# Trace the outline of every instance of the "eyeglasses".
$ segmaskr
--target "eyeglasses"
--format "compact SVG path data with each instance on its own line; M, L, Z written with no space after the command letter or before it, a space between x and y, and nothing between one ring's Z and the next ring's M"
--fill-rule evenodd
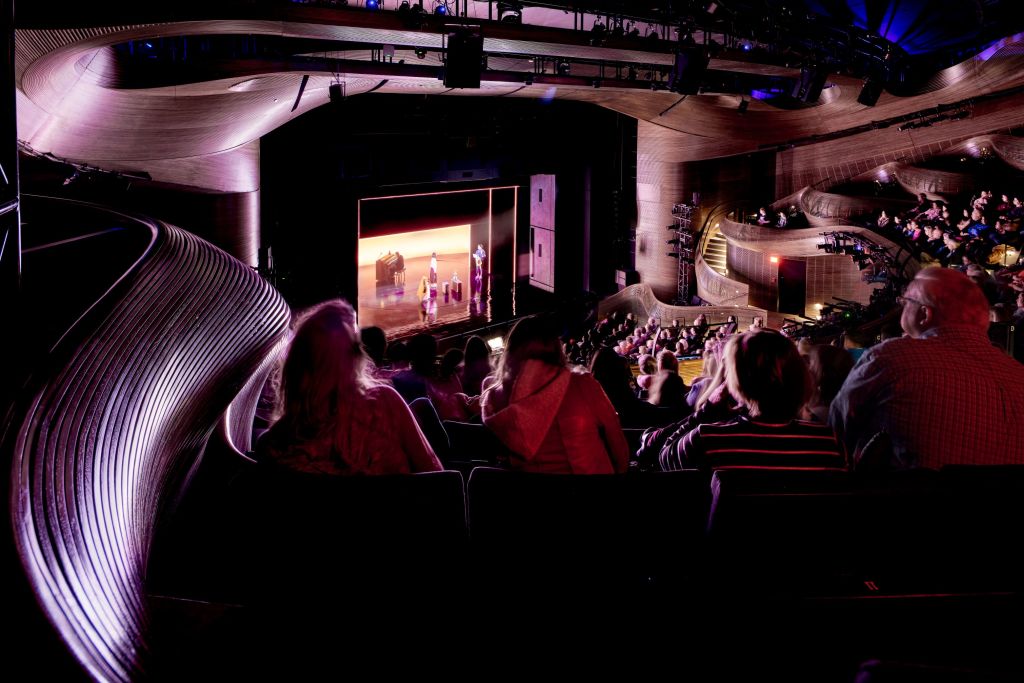
M902 307L908 302L910 302L922 306L926 306L930 305L911 297L901 295L896 297L897 304Z

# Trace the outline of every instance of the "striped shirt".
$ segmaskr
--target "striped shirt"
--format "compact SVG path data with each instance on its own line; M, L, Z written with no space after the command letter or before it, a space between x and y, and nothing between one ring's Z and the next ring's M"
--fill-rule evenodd
M731 421L700 425L671 447L663 449L660 455L660 465L663 470L728 468L735 467L847 468L845 452L829 426L796 420L783 423L766 423L742 416Z

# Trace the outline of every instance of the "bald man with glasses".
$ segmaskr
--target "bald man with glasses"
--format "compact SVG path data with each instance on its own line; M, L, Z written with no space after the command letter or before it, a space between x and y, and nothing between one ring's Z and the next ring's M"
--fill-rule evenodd
M989 304L980 288L962 273L944 268L928 268L920 271L898 300L901 307L901 326L905 335L868 349L854 368L831 406L829 421L852 455L855 467L880 465L900 469L918 466L936 468L949 464L1024 464L1024 442L1016 431L1024 405L1024 366L993 346L987 336ZM867 442L884 430L893 444L887 462L877 463L864 458Z

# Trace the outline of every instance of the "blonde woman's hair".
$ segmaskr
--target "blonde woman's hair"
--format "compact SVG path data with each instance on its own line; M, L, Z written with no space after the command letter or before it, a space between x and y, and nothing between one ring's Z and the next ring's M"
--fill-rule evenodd
M275 416L295 436L302 439L314 438L332 431L338 423L340 416L350 414L353 400L363 397L368 389L376 384L367 371L367 357L360 342L355 312L349 303L340 299L321 303L305 311L294 320L294 332L280 374Z

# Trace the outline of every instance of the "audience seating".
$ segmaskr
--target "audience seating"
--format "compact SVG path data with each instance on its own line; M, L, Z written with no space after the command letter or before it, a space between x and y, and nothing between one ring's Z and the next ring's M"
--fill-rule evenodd
M368 598L375 592L429 586L463 563L467 536L463 476L454 471L375 477L328 477L295 472L266 464L250 464L235 478L226 494L205 511L206 519L194 519L189 529L179 529L170 542L182 552L201 557L204 565L197 573L175 561L174 550L165 548L162 554L165 564L158 584L161 591L187 597L248 604L310 598L333 599L355 591ZM195 543L205 546L199 554L190 546Z
M572 476L525 473L478 467L469 477L468 491L471 546L483 576L499 575L517 587L573 591L609 589L680 580L700 557L708 497L708 475L695 471L633 475Z
M450 443L450 450L445 465L460 469L462 465L469 464L469 468L464 472L467 476L473 466L497 464L508 452L507 448L490 429L482 424L447 420L442 423Z
M964 495L963 483L949 484L950 476L929 470L913 470L865 477L840 471L800 471L757 469L716 471L712 485L713 500L709 520L709 543L716 562L716 575L727 581L744 572L747 585L803 593L861 591L885 593L920 593L998 589L996 575L980 576L999 566L996 557L975 550L980 517L995 517L994 508L1008 525L989 529L1020 528L1019 502L1015 518L1005 512L1012 498L999 499L977 491L986 502ZM966 574L961 565L975 561L989 569ZM765 580L751 582L749 573L756 569ZM964 513L964 507L973 508L977 514Z

